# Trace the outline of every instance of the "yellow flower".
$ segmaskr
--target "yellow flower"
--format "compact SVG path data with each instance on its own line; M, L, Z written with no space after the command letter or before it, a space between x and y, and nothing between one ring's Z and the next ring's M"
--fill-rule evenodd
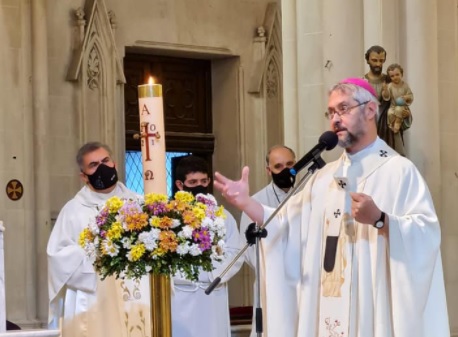
M171 200L166 206L168 210L175 210L179 212L182 212L191 207L190 206L188 203L181 201Z
M159 228L161 224L161 219L158 217L157 216L153 216L150 220L150 224L152 227Z
M115 196L110 198L106 201L106 207L109 209L110 213L115 213L123 206L123 202L119 197Z
M195 217L201 221L205 218L206 215L204 210L198 207L195 207L192 209L192 213L196 216Z
M139 244L137 245L133 245L129 254L129 260L133 262L137 261L142 257L146 250L144 244Z
M192 194L192 193L184 191L178 191L175 195L175 200L177 200L179 202L189 203L193 201L194 201L194 197Z
M148 205L153 204L159 202L167 202L168 198L166 195L162 194L149 193L145 195L145 204Z
M123 228L120 222L114 222L108 230L107 233L107 237L111 240L116 240L122 238Z
M86 243L86 239L88 241L93 241L94 237L92 233L89 229L90 228L86 228L80 233L79 237L79 241L78 242L81 247L84 247Z
M206 210L208 206L203 203L199 202L195 204L195 207L197 207L205 211Z
M164 255L166 252L167 251L160 247L156 248L151 254L151 256L159 256L159 257Z
M224 208L222 205L220 206L216 209L215 214L218 217L222 217L220 218L226 219L226 214L224 212Z

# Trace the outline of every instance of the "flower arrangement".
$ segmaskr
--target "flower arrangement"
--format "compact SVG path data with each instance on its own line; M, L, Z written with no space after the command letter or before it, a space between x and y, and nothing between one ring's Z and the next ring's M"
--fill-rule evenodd
M224 223L225 216L223 207L219 206L212 195L198 194L195 198L190 192L178 191L172 200L161 194L147 194L144 198L132 199L125 199L114 197L108 199L95 218L80 234L79 243L89 257L94 259L94 267L103 279L110 275L123 278L139 278L148 273L161 274L171 276L180 271L187 279L197 281L200 270L209 271L213 269L212 260L221 261L224 257L224 242L226 231Z

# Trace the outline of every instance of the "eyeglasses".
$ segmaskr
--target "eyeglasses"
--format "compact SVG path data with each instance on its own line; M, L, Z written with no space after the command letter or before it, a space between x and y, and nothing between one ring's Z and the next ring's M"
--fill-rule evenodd
M349 113L350 111L351 110L355 108L363 105L369 103L369 101L364 101L366 102L363 102L353 106L341 105L336 108L338 109L328 109L325 113L325 117L330 120L334 117L334 114L336 114L340 117L344 115Z

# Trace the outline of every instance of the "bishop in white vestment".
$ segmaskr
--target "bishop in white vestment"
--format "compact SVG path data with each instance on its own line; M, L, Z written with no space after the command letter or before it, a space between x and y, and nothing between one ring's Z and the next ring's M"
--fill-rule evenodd
M327 116L344 152L340 159L327 165L312 176L303 190L289 200L284 208L267 227L269 234L263 241L265 270L266 304L264 308L267 330L264 336L319 337L450 337L440 249L440 227L427 185L411 161L399 155L377 136L375 122L378 104L374 89L362 79L346 79L330 90ZM222 191L228 200L258 221L266 220L273 210L261 205L248 197L248 169L244 168L241 181L232 181L217 173L215 187Z

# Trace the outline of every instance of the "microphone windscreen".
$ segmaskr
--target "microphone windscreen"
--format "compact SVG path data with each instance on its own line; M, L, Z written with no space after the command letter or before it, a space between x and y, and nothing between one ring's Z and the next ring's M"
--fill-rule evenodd
M336 146L338 142L338 138L336 134L332 131L326 131L321 135L318 142L326 145L326 150L331 150L336 147Z

